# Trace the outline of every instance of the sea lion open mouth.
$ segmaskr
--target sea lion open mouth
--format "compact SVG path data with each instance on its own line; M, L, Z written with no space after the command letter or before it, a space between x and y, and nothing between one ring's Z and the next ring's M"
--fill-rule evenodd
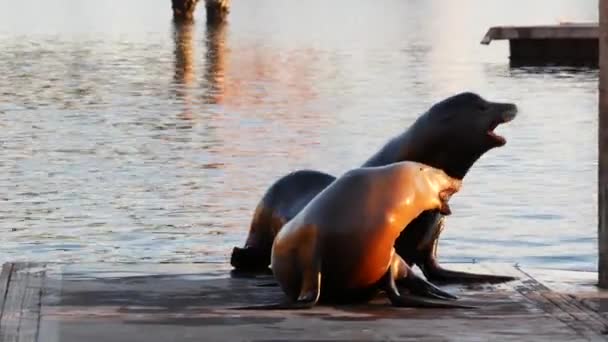
M452 212L450 207L448 203L449 202L446 202L442 201L441 206L439 209L439 211L442 215L447 216L451 215Z
M452 195L458 191L458 187L452 187L442 191L439 193L439 197L441 202L441 205L439 209L439 212L444 215L447 216L451 215L452 212L450 207L448 203Z
M502 136L495 133L494 130L498 125L504 123L504 121L500 120L502 121L497 121L492 123L487 132L487 135L493 139L499 146L502 146L506 144L506 140L507 139Z
M514 105L513 108L508 109L500 118L492 122L486 134L496 142L498 146L502 146L506 144L506 139L502 136L495 133L494 131L499 125L507 123L513 120L517 113L517 109Z

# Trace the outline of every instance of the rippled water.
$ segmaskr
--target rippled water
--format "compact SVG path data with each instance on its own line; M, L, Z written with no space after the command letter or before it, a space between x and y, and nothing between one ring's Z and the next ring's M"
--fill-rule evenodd
M410 0L362 1L234 0L229 23L212 31L204 26L204 6L199 6L196 25L173 27L169 0L96 0L0 1L0 225L0 260L61 261L98 261L227 262L231 248L244 242L253 209L268 185L283 174L299 168L312 168L338 174L361 164L389 138L405 129L418 115L435 102L461 91L472 90L491 100L516 102L521 110L517 120L498 130L510 140L506 147L486 153L466 177L464 190L452 199L453 212L441 241L440 256L443 261L493 260L539 266L590 269L596 266L596 188L597 70L562 68L509 68L507 43L500 41L487 46L478 44L489 26L505 24L551 24L563 20L596 21L597 1L538 1Z

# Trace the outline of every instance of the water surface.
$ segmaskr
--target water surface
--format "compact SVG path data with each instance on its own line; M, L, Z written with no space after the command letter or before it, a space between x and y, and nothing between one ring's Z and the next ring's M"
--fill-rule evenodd
M228 24L214 29L206 29L203 6L198 7L196 24L175 27L171 21L169 0L94 0L0 1L0 175L0 260L56 261L197 262L227 263L232 246L243 244L253 209L267 187L284 173L305 167L339 174L364 162L389 138L407 128L419 114L440 99L469 89L491 100L516 102L521 109L518 119L497 130L508 137L508 145L485 154L468 174L462 191L452 199L453 212L441 241L440 256L443 261L500 261L547 267L592 269L596 266L597 70L566 68L509 68L507 43L499 41L487 46L478 44L490 25L553 24L561 20L596 21L597 1L568 0L542 1L458 0L318 1L276 0L234 1Z

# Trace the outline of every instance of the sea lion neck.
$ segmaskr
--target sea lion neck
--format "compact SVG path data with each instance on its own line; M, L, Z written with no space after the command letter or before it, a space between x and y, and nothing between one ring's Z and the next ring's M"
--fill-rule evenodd
M456 141L452 134L448 135L444 130L439 130L426 123L422 116L409 129L393 138L374 155L363 164L364 167L382 166L403 161L413 161L425 164L442 170L451 177L462 180L476 161L489 149L484 146L475 146L475 144L466 144L462 140ZM460 139L468 139L465 135Z

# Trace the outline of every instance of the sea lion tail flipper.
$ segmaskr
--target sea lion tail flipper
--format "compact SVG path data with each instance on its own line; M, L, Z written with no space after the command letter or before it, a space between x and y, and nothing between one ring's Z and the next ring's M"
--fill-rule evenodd
M457 304L446 300L440 300L422 297L414 295L404 295L400 293L396 285L394 275L393 277L392 271L388 270L385 276L385 290L392 304L398 307L413 307L436 308L477 308L473 306Z

